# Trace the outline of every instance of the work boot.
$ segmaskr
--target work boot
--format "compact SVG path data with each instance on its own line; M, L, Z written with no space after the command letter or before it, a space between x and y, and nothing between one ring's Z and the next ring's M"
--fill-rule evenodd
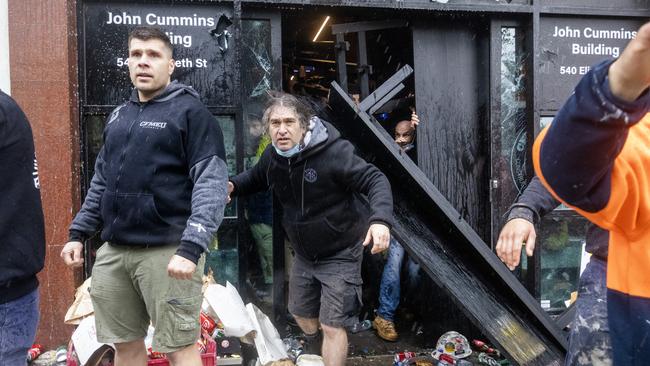
M373 322L373 328L377 330L377 335L381 338L385 340L393 342L398 339L398 334L395 329L395 325L394 322L386 320L380 316L376 316Z

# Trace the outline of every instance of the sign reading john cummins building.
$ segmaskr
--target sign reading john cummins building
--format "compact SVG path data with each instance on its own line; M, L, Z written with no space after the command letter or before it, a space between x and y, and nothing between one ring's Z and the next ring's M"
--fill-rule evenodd
M119 104L131 87L128 75L128 32L138 26L156 26L164 30L174 46L175 71L173 77L181 82L194 87L208 105L231 104L233 96L233 75L229 70L234 58L232 50L232 6L213 4L208 5L184 4L146 4L130 2L131 3L88 3L84 5L84 22L86 62L86 103L92 105L110 105Z
M557 110L564 102L582 76L588 72L593 65L605 59L618 57L628 42L636 36L636 31L643 22L636 20L608 19L563 18L545 17L540 20L540 75L542 98L540 105L543 110Z

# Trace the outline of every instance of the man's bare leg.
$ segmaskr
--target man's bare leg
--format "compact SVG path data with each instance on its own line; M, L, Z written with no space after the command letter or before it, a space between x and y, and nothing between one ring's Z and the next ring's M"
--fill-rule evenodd
M172 366L202 366L202 362L199 351L195 344L190 345L177 351L171 353L167 353L167 356Z
M325 366L342 366L346 364L348 346L347 333L344 327L337 328L321 324L324 338L323 341L322 354Z
M305 318L297 316L292 313L298 325L305 334L309 335L313 335L317 333L319 329L319 323L318 318Z
M119 343L115 343L115 366L145 366L148 360L147 353L144 342L144 339L139 339L129 342Z

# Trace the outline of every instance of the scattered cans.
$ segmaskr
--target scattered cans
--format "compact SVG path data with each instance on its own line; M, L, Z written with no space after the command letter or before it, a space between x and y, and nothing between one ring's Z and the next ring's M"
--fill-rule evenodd
M393 366L403 366L407 364L408 360L412 359L416 357L416 353L415 352L403 351L405 352L400 352L395 354L394 357L394 361Z

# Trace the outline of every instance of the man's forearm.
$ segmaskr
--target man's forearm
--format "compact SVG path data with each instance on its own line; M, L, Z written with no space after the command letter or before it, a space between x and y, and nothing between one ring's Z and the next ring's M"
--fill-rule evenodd
M508 210L508 221L514 218L522 218L533 223L537 223L544 215L553 210L560 204L542 184L537 176L534 176L524 191L516 202Z
M176 254L186 258L196 263L201 254L206 250L216 234L223 217L227 194L227 167L224 161L214 156L205 159L196 164L190 171L190 175L194 183L191 202L192 212L182 236L181 243Z

